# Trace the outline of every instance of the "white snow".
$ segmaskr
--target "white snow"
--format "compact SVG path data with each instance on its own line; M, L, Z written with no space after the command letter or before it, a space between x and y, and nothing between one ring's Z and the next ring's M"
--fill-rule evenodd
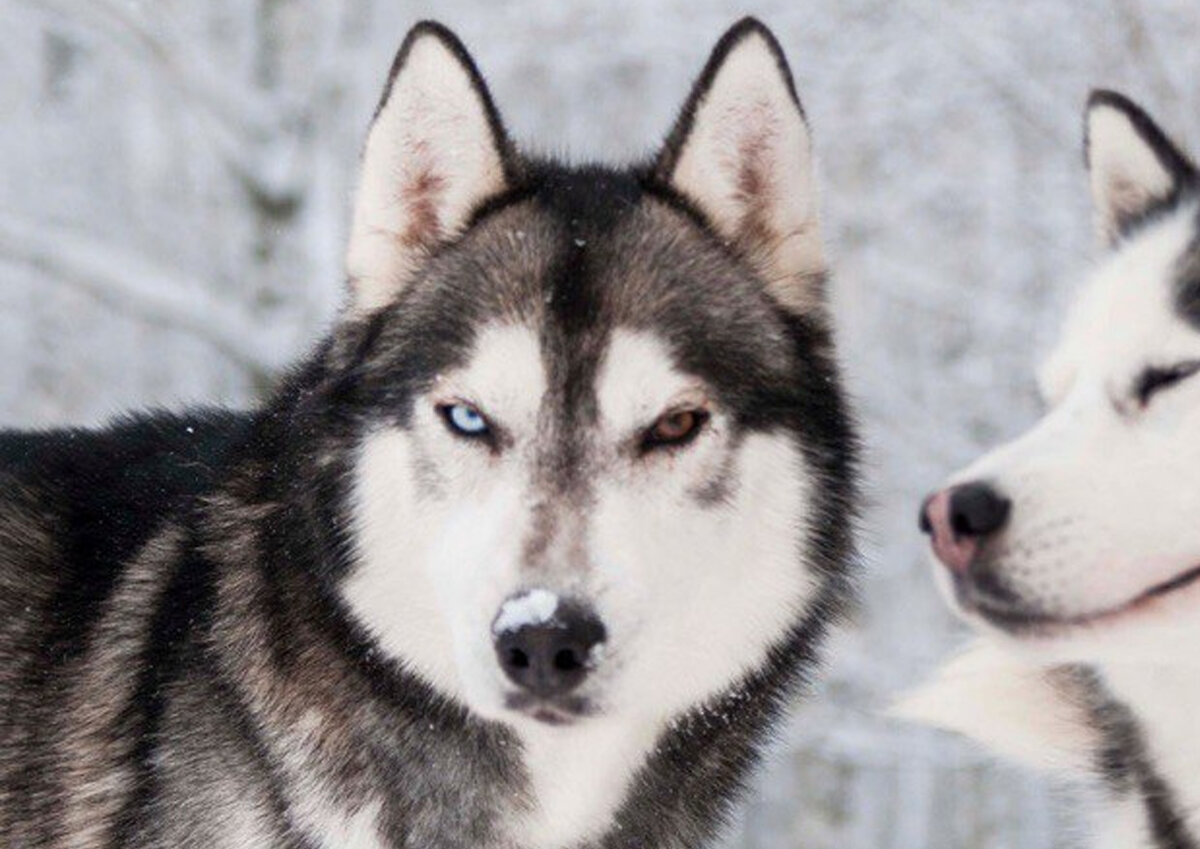
M534 588L508 600L502 605L499 613L493 623L492 630L496 636L523 628L546 624L552 620L559 603L558 595L541 588Z

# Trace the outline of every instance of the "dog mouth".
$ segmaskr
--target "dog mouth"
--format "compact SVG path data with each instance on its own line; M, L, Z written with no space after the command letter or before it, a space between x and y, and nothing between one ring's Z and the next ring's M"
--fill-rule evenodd
M970 586L969 578L956 580L956 597L965 612L976 614L991 624L1010 633L1020 635L1048 636L1078 628L1101 626L1139 611L1161 598L1171 595L1200 582L1200 564L1182 572L1167 580L1151 586L1124 602L1092 612L1070 615L1056 615L1025 606L1014 596L1008 593L995 593Z
M596 709L592 702L585 697L574 695L546 698L526 692L514 692L506 695L504 701L505 707L541 723L552 726L563 726L570 725L596 714Z

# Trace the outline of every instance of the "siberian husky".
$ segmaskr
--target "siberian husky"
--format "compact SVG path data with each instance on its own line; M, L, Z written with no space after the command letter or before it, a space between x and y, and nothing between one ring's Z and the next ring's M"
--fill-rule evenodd
M855 436L834 359L808 126L781 49L765 26L747 18L721 38L658 156L633 168L575 167L522 155L509 139L480 75L458 39L436 23L416 25L399 50L366 140L347 256L347 302L333 329L260 408L247 414L207 411L133 416L105 429L3 434L0 446L0 844L27 849L302 847L306 849L620 847L698 849L715 836L790 699L815 670L823 635L851 595L855 501Z
M936 682L910 699L901 711L963 732L1027 762L1079 776L1097 777L1108 802L1094 845L1122 849L1192 849L1200 843L1200 177L1190 161L1137 105L1117 93L1097 91L1086 109L1086 156L1102 258L1071 311L1059 344L1038 375L1048 412L1033 429L957 474L921 507L921 524L932 540L938 582L953 608L984 635L982 643L945 668Z

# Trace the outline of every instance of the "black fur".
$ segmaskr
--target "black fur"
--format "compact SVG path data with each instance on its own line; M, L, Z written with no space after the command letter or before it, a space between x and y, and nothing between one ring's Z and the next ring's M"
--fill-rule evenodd
M1096 771L1114 796L1121 797L1132 794L1142 802L1151 838L1156 849L1199 849L1200 840L1189 832L1183 810L1171 786L1159 773L1147 751L1141 728L1135 715L1107 691L1099 677L1093 672L1080 668L1069 672L1087 695L1086 702L1093 726L1100 732L1101 746L1096 754Z
M679 717L638 772L611 828L585 849L697 849L716 836L789 700L815 671L823 636L851 599L858 446L823 316L794 314L778 305L753 271L666 182L661 167L573 167L518 158L464 48L443 27L419 24L398 53L383 102L417 35L436 35L470 68L506 162L510 190L480 207L463 237L434 251L393 303L368 316L347 316L256 412L144 416L95 432L68 431L0 436L0 662L11 666L0 678L0 832L7 846L51 849L85 821L100 847L226 846L231 827L220 818L233 797L252 806L260 828L280 847L311 847L294 796L308 782L351 811L377 804L379 831L389 845L414 849L501 846L501 824L530 803L515 736L506 726L481 720L382 654L344 607L338 584L353 567L351 471L364 434L381 425L409 426L414 396L465 357L478 326L499 316L537 322L547 353L559 431L546 434L539 459L548 487L566 503L586 502L588 462L570 432L596 415L592 380L613 327L652 328L668 341L680 366L705 380L740 432L773 431L793 436L816 483L806 549L822 586L812 607L771 650L765 664L723 694ZM290 736L315 715L315 742L298 766ZM783 63L778 46L761 24L747 19L724 37L720 52L751 31L764 34ZM693 106L712 77L711 63L690 101Z
M1098 89L1090 93L1085 111L1085 117L1094 107L1105 106L1118 110L1127 116L1135 130L1170 176L1172 186L1166 195L1155 198L1145 207L1122 216L1117 221L1119 236L1127 239L1151 223L1171 213L1187 198L1195 198L1200 190L1200 175L1191 161L1144 110L1131 100L1118 92ZM1085 166L1091 166L1091 144L1085 120L1084 147Z
M1177 264L1175 306L1178 313L1195 328L1200 330L1200 210L1194 218L1195 236Z

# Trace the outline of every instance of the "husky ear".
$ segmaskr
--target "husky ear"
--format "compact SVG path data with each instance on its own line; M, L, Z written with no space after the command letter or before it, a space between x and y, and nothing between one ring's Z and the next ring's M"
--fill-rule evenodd
M1089 774L1104 744L1089 715L1087 694L1068 668L1048 669L1031 666L985 642L978 642L939 670L934 680L907 694L887 712L894 717L917 722L964 735L1023 765L1075 776Z
M820 305L824 263L818 218L809 129L781 48L769 29L753 18L745 18L721 37L692 91L655 164L655 176L692 201L721 235L761 273L782 305L799 313Z
M480 204L510 186L513 153L484 81L460 41L447 29L433 22L421 22L409 32L396 57L366 140L346 262L353 310L370 311L389 302L402 289L430 250L458 236Z
M1085 122L1085 150L1098 237L1108 245L1115 244L1149 213L1159 206L1173 201L1181 191L1196 182L1197 172L1191 162L1143 110L1123 95L1110 91L1098 90L1092 92L1088 100Z

